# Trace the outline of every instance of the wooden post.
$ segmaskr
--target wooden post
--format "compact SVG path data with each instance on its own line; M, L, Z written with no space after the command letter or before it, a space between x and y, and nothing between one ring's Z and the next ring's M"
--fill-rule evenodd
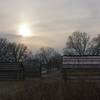
M42 64L40 64L40 70L39 68L40 77L41 79L42 75Z
M20 71L19 70L15 73L17 73L17 80L20 80Z
M21 64L22 70L20 71L21 77L21 78L23 81L25 77L24 76L24 67L22 61Z

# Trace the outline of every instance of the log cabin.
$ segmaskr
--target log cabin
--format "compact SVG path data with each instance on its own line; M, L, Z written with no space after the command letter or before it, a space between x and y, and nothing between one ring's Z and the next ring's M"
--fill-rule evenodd
M69 79L67 80L72 79L70 80L75 79L82 79L86 80L90 79L94 80L95 79L100 79L100 56L96 56L86 55L82 56L78 55L70 56L64 55L63 58L63 64L62 71L64 79Z
M24 69L22 63L0 63L0 80L23 80L24 78Z

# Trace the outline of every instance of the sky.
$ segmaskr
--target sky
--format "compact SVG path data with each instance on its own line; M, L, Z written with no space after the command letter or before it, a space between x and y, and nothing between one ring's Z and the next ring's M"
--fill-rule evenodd
M73 33L75 31L80 31L89 33L89 35L94 36L95 36L100 33L100 0L0 0L0 37L6 38L12 41L23 43L29 47L30 49L35 50L38 48L45 47L52 47L58 49L60 52L65 46L65 42L67 41L67 37ZM23 37L18 34L19 26L24 24L28 24L31 31L32 32L32 36L30 37Z

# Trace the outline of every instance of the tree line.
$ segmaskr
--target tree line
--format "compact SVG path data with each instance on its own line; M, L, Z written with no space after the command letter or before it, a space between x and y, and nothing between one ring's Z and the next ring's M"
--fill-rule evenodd
M35 68L33 69L38 69L43 67L49 71L52 69L57 68L57 69L60 68L62 58L61 60L61 54L57 52L54 48L47 47L45 48L41 48L34 54L23 44L18 43L14 42L11 42L5 38L0 38L0 62L4 63L7 62L22 62L26 67L31 66Z
M0 38L0 62L21 62L25 64L26 65L35 66L33 67L38 66L38 68L41 68L41 66L45 66L43 67L47 69L47 71L49 71L53 68L58 68L58 70L61 66L62 62L62 57L60 53L53 48L49 47L43 48L41 48L34 54L23 44L12 42L11 42L5 38ZM66 55L100 55L100 35L99 35L96 37L92 38L85 32L76 31L72 33L68 38L66 42L66 45L64 49L63 50L63 54Z
M89 38L91 37L85 32L81 32L77 31L75 32L73 32L68 38L66 43L66 47L63 49L65 50L63 50L65 55L100 55L100 34L97 36L93 38Z

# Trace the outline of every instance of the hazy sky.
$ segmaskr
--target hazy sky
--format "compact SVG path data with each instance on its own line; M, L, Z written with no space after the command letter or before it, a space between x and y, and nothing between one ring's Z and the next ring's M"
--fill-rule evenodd
M24 43L30 47L31 48L33 48L33 50L42 46L48 46L58 48L60 51L65 46L65 42L67 38L67 36L71 34L74 31L81 30L79 31L84 31L90 34L91 35L99 34L100 32L100 0L0 0L0 37L5 37L11 40L11 41L15 41L19 42ZM34 36L26 38L22 37L18 35L18 27L24 23L28 23L32 32L32 33Z

